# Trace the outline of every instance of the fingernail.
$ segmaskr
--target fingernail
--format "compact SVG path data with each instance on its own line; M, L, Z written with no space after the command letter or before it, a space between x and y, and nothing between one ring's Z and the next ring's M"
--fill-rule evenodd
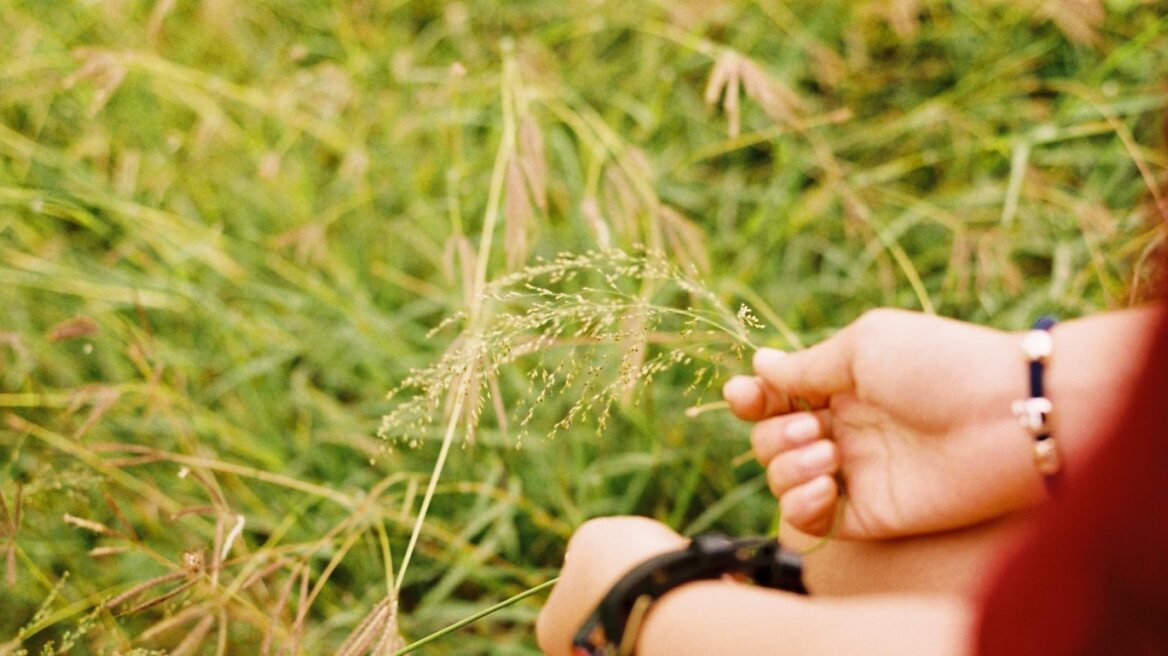
M787 425L784 431L785 435L792 443L799 444L807 443L819 436L820 430L820 423L812 416L805 415L794 419Z
M785 352L768 347L764 347L757 350L753 359L753 363L756 370L763 369L777 365L779 361L786 356Z
M798 461L800 466L806 470L819 470L826 469L830 464L833 458L833 448L830 442L824 441L819 441L803 449Z
M739 397L753 396L757 391L757 384L753 378L746 376L738 375L729 379L723 386L723 396L728 398L732 396Z

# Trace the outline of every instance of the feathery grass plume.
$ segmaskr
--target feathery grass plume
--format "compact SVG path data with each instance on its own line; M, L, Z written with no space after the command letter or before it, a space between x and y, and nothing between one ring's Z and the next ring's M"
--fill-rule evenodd
M710 259L704 243L702 231L696 224L676 209L662 203L658 209L658 218L668 246L684 267L699 271L704 274L710 271Z
M704 94L705 102L711 106L716 105L720 99L728 121L728 133L731 138L738 137L741 132L741 121L740 90L758 105L767 116L777 122L793 122L804 108L803 103L794 91L768 73L754 60L732 50L725 50L717 60L708 79Z
M495 407L511 407L511 422L518 427L517 446L531 429L540 408L558 398L573 399L544 432L551 437L588 417L603 431L614 407L630 387L644 387L675 365L697 365L699 381L710 382L708 371L753 345L749 332L761 326L747 307L734 313L712 292L657 252L628 252L611 249L577 254L566 253L498 279L485 289L485 299L493 310L479 329L459 334L436 363L411 372L387 397L402 400L383 418L379 435L393 443L417 447L441 410L454 404L450 395L464 389L467 427L472 432L479 422L492 381L505 380L500 370L523 359L530 362L520 368L525 384L516 398ZM431 333L438 333L466 318L457 314L440 323ZM640 284L650 280L656 289L651 299L642 298ZM462 379L472 371L474 380L465 386Z
M517 142L508 162L505 179L504 224L505 237L503 245L506 255L508 270L515 270L525 262L529 254L529 234L535 226L535 214L537 209L542 215L548 212L547 183L548 167L544 151L543 138L537 123L529 113L523 113L518 121Z
M515 270L526 260L528 253L528 233L534 222L534 211L524 183L524 173L519 162L513 156L508 163L505 181L505 203L503 212L505 237L503 245L505 250L508 270Z

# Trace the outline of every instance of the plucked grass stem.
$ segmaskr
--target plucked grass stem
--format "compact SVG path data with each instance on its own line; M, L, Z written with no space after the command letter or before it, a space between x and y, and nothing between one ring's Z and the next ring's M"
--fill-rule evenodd
M423 638L395 652L391 656L401 656L410 653L459 629L477 621L528 597L539 593L554 585L558 580L558 576L489 607Z

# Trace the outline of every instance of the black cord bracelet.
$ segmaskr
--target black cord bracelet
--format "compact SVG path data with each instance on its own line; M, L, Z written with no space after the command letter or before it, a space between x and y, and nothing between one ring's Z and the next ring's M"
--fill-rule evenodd
M1050 332L1057 321L1052 317L1045 315L1035 322L1033 328L1022 339L1022 349L1028 361L1029 397L1014 403L1013 410L1020 424L1033 438L1033 457L1035 465L1049 491L1053 492L1058 484L1061 466L1056 439L1051 435L1050 422L1053 406L1045 394L1044 378L1046 365L1053 351L1053 340Z

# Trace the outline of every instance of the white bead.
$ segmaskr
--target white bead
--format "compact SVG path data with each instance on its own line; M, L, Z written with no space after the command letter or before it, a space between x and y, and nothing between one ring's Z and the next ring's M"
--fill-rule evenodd
M1053 409L1051 401L1043 397L1036 397L1013 401L1012 409L1021 427L1032 435L1038 435L1048 432L1050 415Z
M1021 346L1024 353L1030 361L1036 361L1045 362L1051 354L1053 346L1053 341L1050 332L1045 330L1031 330L1024 335L1022 339Z

